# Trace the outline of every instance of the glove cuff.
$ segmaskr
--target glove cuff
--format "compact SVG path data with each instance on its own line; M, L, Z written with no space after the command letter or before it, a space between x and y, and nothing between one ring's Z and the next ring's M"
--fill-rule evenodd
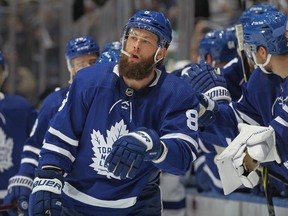
M163 147L163 151L159 158L155 160L151 161L154 163L160 163L164 161L168 153L168 149L165 144L161 141L161 143Z
M33 189L32 193L34 193L40 191L48 191L57 194L61 194L62 189L63 185L63 176L61 173L61 172L50 170L38 170L36 174L37 177L34 180L33 185Z
M210 99L217 101L227 101L229 103L232 101L230 93L227 88L221 87L222 86L218 86L214 87L205 92L205 95L209 96Z
M17 175L12 177L9 179L8 188L8 192L9 190L9 189L15 186L22 186L27 188L31 190L32 190L33 186L33 179L30 178L26 176Z

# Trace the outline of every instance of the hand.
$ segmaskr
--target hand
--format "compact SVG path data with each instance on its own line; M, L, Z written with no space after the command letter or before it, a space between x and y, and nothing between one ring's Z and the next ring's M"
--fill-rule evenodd
M8 191L3 203L7 205L12 204L16 202L18 204L18 208L7 211L10 216L16 216L20 211L23 215L28 216L28 206L29 196L32 190L33 185L33 181L30 177L19 175L17 175L9 179L8 187Z
M196 93L197 92L203 93L207 95L212 99L216 101L220 101L231 102L231 97L229 91L228 92L226 81L220 70L216 70L211 66L204 61L200 61L200 63L198 64L192 64L189 69L186 68L182 71L181 78L189 83Z
M63 185L63 178L62 173L52 170L37 170L36 173L36 177L34 180L34 187L30 196L29 203L29 215L34 216L51 215L56 216L61 214L62 205L61 198L61 193Z
M162 157L162 153L164 149L164 144L162 144L157 134L154 130L145 128L138 128L137 130L121 137L113 144L111 153L108 156L105 162L108 167L109 172L111 172L116 176L120 176L122 179L135 177L143 162L144 161L154 161Z
M218 112L218 106L217 102L214 101L204 94L200 93L196 93L196 97L197 97L199 102L200 108L199 112L198 123L200 127L206 127L213 123L216 117L216 113Z

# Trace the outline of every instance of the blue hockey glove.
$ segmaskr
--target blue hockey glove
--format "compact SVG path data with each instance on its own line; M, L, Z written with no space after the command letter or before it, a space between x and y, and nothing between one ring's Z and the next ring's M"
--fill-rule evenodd
M53 215L60 215L62 207L61 197L61 193L63 186L63 178L62 173L52 170L36 170L36 178L34 179L33 188L29 201L29 215L34 216Z
M198 64L192 64L189 69L184 69L182 73L181 78L189 83L195 92L199 92L203 93L207 95L212 99L216 101L224 101L231 102L231 97L229 92L227 88L227 84L225 79L220 70L215 69L204 61L200 61L200 63Z
M21 213L21 215L28 216L28 206L29 196L31 193L33 185L33 179L29 177L21 175L14 175L16 176L10 178L8 184L8 190L7 194L4 199L4 204L7 205L11 204L16 203L18 204L18 208L9 210L8 213L11 216L16 216Z
M137 130L121 137L113 144L111 153L108 156L105 163L108 167L109 172L111 172L116 176L120 176L121 179L130 178L134 178L141 166L143 161L152 161L159 160L160 156L162 159L162 154L165 147L161 142L157 134L154 130L145 128L138 128Z
M216 113L218 112L218 106L217 102L216 102L211 99L206 95L201 93L196 93L196 98L197 96L200 106L199 115L198 119L198 123L200 127L206 127L213 123L216 117Z

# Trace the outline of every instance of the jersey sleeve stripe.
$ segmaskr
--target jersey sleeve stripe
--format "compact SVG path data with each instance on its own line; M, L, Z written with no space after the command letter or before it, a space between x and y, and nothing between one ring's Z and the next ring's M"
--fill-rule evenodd
M48 131L49 132L54 135L58 137L69 144L73 146L78 147L78 143L80 143L76 140L74 140L70 138L64 134L57 130L51 127L50 127Z
M202 141L203 140L199 139L199 145L201 150L206 153L210 153L210 152L206 147Z
M75 161L75 157L68 151L64 149L48 143L44 142L44 144L42 148L46 149L50 151L56 152L70 159L72 163L73 162Z
M208 175L211 179L214 185L219 188L223 189L223 186L221 181L216 177L215 176L209 167L205 164L203 168L203 169Z
M194 169L197 171L202 164L204 164L206 159L204 155L200 155L202 156L198 156L198 157L195 161L193 165L194 165Z
M198 148L198 143L191 137L182 133L170 133L172 134L167 134L161 137L161 139L181 139L187 142L192 144L194 147L196 152ZM190 148L193 159L195 160L197 157L193 150ZM163 141L164 143L166 142L164 141Z
M21 164L28 163L32 164L37 167L38 165L38 161L34 159L30 158L24 158L21 160Z
M170 133L172 134L167 134L161 137L161 139L171 139L169 138L181 139L190 143L196 148L194 149L198 149L198 143L191 137L182 133Z
M284 126L284 127L288 127L288 122L284 120L284 119L279 116L275 118L275 121Z
M26 145L23 147L23 151L29 151L34 153L35 154L39 155L40 151L40 149L38 148L36 148L30 145Z
M238 123L243 123L243 121L244 121L249 124L254 125L258 125L259 127L259 123L254 120L242 112L239 111L234 109L234 108L231 104L231 102L229 105L232 109L236 117Z

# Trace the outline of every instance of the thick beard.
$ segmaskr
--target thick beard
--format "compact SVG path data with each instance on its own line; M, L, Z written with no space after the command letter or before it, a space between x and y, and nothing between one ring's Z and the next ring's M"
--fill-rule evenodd
M139 80L141 80L148 77L150 75L152 67L153 67L154 63L154 59L152 58L150 58L138 63L134 63L128 62L128 57L122 54L119 63L119 73L121 77L126 77L130 79Z

